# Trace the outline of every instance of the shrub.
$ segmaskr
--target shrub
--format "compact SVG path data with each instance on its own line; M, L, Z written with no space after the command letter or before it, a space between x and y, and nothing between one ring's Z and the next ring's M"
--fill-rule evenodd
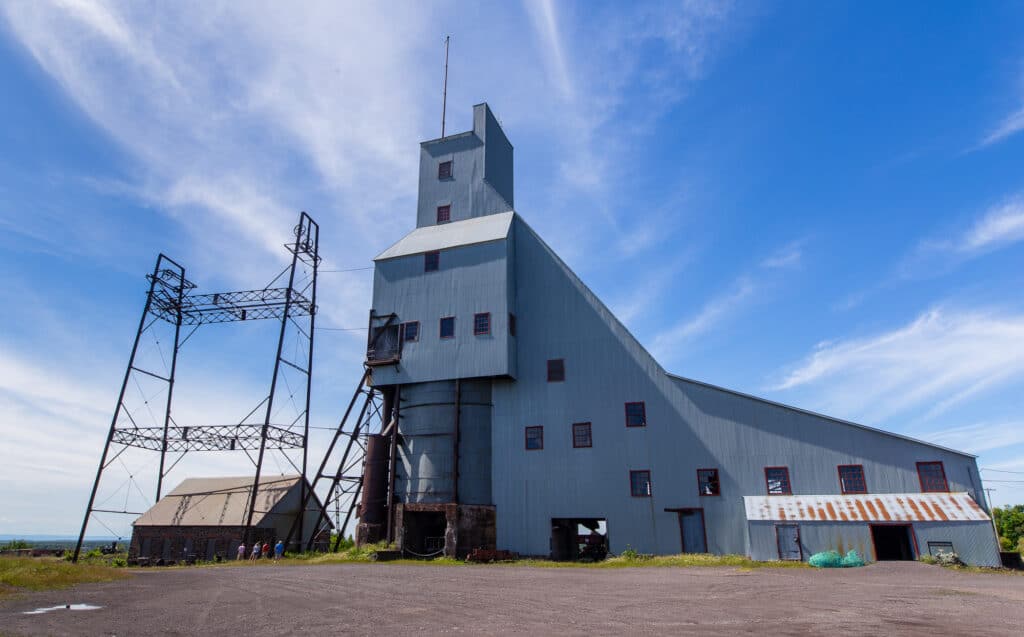
M13 539L6 543L7 544L0 545L0 551L12 551L32 548L31 544L25 540L17 539Z
M941 552L935 557L937 564L944 566L964 566L965 564L959 557L957 553L953 552Z
M1003 551L1010 551L1014 550L1013 541L1009 538L1004 536L1000 536L999 540L1001 549Z

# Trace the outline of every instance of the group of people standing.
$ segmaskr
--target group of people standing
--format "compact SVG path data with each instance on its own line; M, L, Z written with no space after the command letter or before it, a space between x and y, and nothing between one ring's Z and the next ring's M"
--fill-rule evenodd
M270 559L271 555L271 546L265 542L261 544L257 542L253 544L248 560L254 562L261 558L266 559ZM278 540L273 549L274 554L273 557L275 563L283 557L284 549L283 541ZM236 561L245 559L247 547L243 541L238 547Z

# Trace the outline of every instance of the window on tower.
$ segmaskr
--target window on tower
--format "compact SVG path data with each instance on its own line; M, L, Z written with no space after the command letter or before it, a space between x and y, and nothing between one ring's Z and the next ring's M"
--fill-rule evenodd
M525 428L525 448L528 450L543 450L543 426L529 426Z
M572 425L573 445L574 448L588 448L592 447L592 431L590 422L584 422L582 423L575 423Z
M455 317L445 317L440 319L440 326L439 330L441 339L450 339L455 337Z
M414 342L419 340L419 321L413 321L411 322L407 322L403 324L403 340L406 342Z
M437 223L446 223L450 221L451 205L443 205L437 207Z
M424 254L424 272L430 272L439 270L440 251L432 251Z
M453 174L452 166L453 162L450 160L448 161L440 162L438 166L438 180L444 180L451 179Z
M551 359L547 361L547 382L563 382L565 379L565 370L564 359Z
M474 315L474 335L480 336L490 334L490 313L478 313Z
M626 427L642 427L646 426L645 402L627 402L625 405Z

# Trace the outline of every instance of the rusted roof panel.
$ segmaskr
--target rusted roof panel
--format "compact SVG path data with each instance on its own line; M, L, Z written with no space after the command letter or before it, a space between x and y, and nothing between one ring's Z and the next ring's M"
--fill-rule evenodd
M949 493L921 493L833 495L755 496L744 496L747 520L770 521L800 521L881 522L906 521L913 522L986 521L990 519L983 509L965 492Z

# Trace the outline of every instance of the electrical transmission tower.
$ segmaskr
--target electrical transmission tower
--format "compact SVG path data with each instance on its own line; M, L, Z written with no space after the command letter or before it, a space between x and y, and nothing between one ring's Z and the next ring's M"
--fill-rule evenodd
M97 515L140 515L141 511L128 511L129 496L145 495L124 460L125 452L134 449L159 454L154 503L162 497L165 477L190 452L240 451L246 454L256 469L248 503L243 542L249 544L260 479L268 453L278 452L301 476L301 502L309 501L306 484L315 319L319 239L319 225L303 211L293 234L293 242L285 245L291 256L290 264L263 289L197 294L195 285L186 278L185 268L161 253L151 274L147 276L149 288L74 553L77 562L90 519L108 528ZM172 407L179 351L202 325L271 319L281 322L268 394L244 418L233 424L180 424L174 419ZM97 498L109 471L123 468L129 479L98 503ZM106 508L106 503L124 492L124 509ZM298 538L304 537L304 506L296 519ZM294 411L281 420L285 406Z

